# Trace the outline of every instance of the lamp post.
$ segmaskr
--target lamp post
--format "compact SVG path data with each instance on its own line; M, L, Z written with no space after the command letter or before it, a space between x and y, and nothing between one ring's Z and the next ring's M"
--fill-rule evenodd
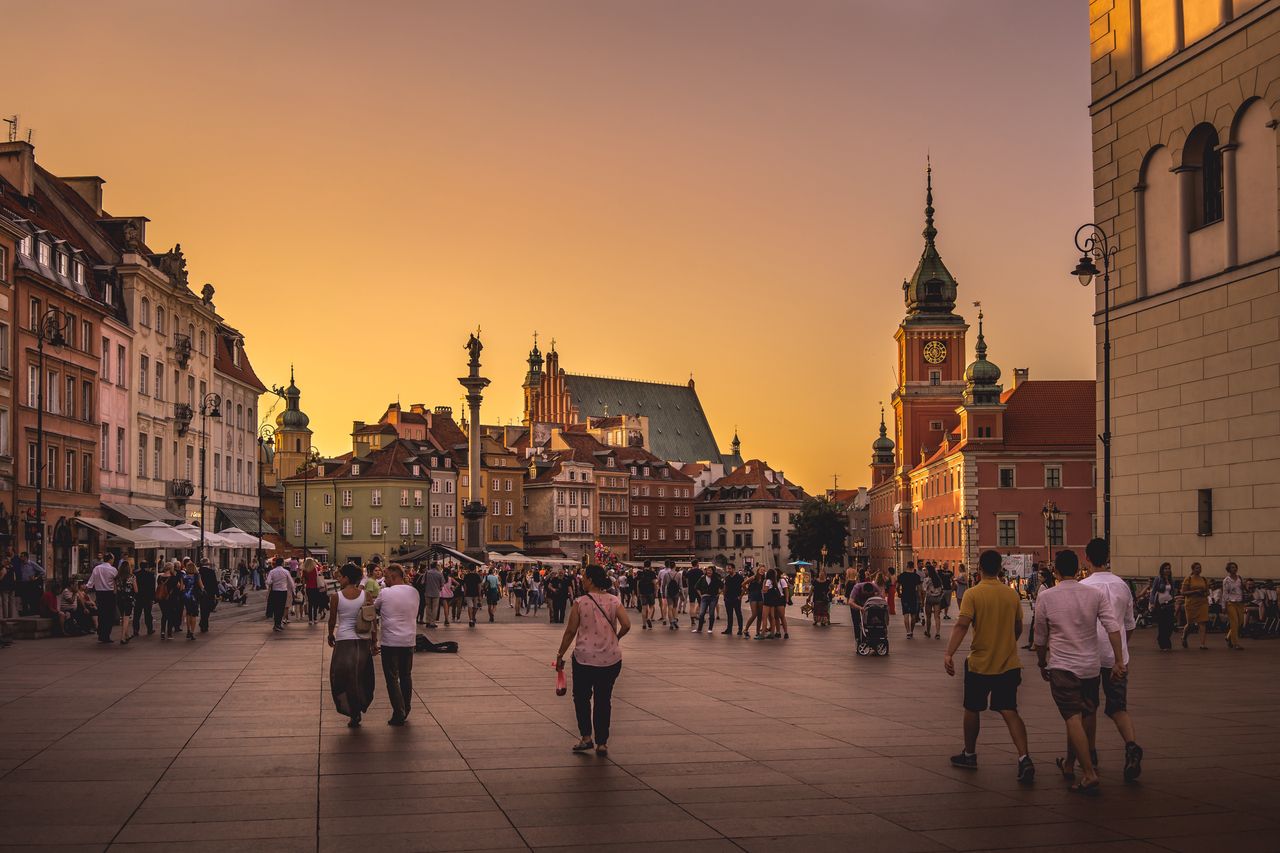
M1111 397L1110 280L1109 276L1111 267L1119 247L1111 244L1105 231L1096 223L1087 223L1079 228L1075 235L1075 245L1082 254L1079 262L1072 272L1083 286L1090 286L1100 273L1094 259L1102 261L1103 324L1104 328L1103 353L1103 429L1099 438L1103 446L1103 538L1110 545L1111 506Z
M823 544L820 549L821 560L820 567L825 570L827 563L828 548L826 544Z
M200 533L198 557L203 560L205 545L205 520L207 493L206 495L206 462L207 418L221 418L220 407L223 400L219 394L211 392L205 395L200 404L201 430L199 458L200 472Z
M274 447L274 428L268 424L263 424L259 430L257 441L259 450L258 459L258 496L257 519L258 524L257 535L257 560L256 567L260 568L263 564L264 556L262 544L263 526L263 508L262 495L264 487L264 468L266 460L266 447Z
M890 534L894 552L894 559L898 566L900 572L905 569L905 564L901 557L901 546L903 537L903 533L901 527L893 527Z
M303 527L302 538L303 558L309 556L308 549L308 537L309 533L308 516L308 490L311 468L321 462L321 456L316 448L312 446L309 451L307 457L299 468L299 473L303 473L303 499L302 503L303 513Z
M976 513L972 511L968 511L962 517L962 522L964 526L965 538L964 548L966 568L966 572L973 571L973 543L972 539L973 535L973 530L979 519Z
M1063 514L1059 509L1054 501L1050 500L1044 504L1042 511L1042 517L1044 517L1046 546L1047 564L1052 565L1053 561L1051 549L1052 549L1052 534L1056 527L1056 523L1062 519Z
M37 434L35 483L36 487L35 520L38 533L36 548L39 563L43 568L48 566L45 551L45 529L43 513L43 494L45 465L43 419L44 409L45 377L44 354L46 341L53 346L62 347L65 343L64 332L69 326L71 317L58 308L50 308L42 316L37 328L38 385L37 394Z

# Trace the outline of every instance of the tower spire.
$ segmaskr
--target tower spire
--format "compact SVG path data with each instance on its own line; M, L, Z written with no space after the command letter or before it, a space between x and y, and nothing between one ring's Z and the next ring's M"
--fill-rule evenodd
M934 213L931 176L931 157L927 154L927 167L926 171L927 179L925 218L925 227L922 233L925 238L927 247L932 248L937 232L934 223Z
M983 328L984 313L981 307L981 302L974 302L975 307L979 307L978 322L978 332L975 347L975 354L979 360L986 360L987 348L984 337Z

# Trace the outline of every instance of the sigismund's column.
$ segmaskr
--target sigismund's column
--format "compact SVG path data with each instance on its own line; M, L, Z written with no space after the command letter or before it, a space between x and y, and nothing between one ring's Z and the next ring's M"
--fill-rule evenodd
M484 538L484 520L487 510L481 495L481 446L482 442L480 412L483 390L491 381L480 376L480 354L483 348L477 327L476 333L471 334L465 348L469 353L469 374L458 379L467 392L466 399L469 408L470 422L468 437L469 499L462 511L466 522L466 554L482 562L487 562L487 550Z

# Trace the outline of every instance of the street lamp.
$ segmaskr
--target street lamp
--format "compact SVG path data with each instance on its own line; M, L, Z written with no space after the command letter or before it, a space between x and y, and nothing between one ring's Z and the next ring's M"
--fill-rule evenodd
M202 399L200 404L201 430L199 459L200 469L200 520L199 557L203 560L205 545L206 479L206 468L207 418L221 418L220 408L222 401L221 395L214 393L209 393Z
M43 495L45 460L43 442L44 437L43 424L45 381L44 352L46 342L53 346L60 347L66 344L64 333L70 326L71 316L57 308L49 308L41 318L37 328L38 382L37 399L36 487L36 528L38 532L36 549L40 566L48 566L45 551L45 529L43 513Z
M1106 232L1096 223L1087 223L1079 228L1075 235L1075 245L1082 254L1079 262L1072 272L1083 286L1090 286L1099 274L1095 259L1102 261L1102 291L1104 299L1103 311L1104 329L1103 356L1103 430L1099 438L1103 446L1103 539L1110 543L1111 495L1111 399L1110 283L1109 275L1113 260L1118 252L1118 246L1110 245Z
M821 559L821 567L825 570L827 563L828 548L826 544L823 544L820 549Z
M263 528L263 508L262 495L264 487L264 468L266 460L266 448L274 445L274 439L275 429L268 424L263 424L259 430L257 441L259 450L258 457L258 497L257 518L258 524L257 561L256 566L260 569L264 560L264 556L262 544Z
M1056 527L1056 523L1062 519L1063 514L1059 509L1054 501L1050 500L1044 504L1042 510L1045 526L1046 552L1047 556L1047 564L1052 565L1053 559L1051 550L1052 546L1052 534Z
M903 530L899 527L893 527L890 534L894 552L894 559L898 566L899 571L905 570L905 565L901 558L901 547L903 536Z
M308 549L308 536L309 532L308 519L308 488L311 468L321 463L321 456L316 448L312 446L309 451L307 457L299 468L299 473L303 473L303 531L302 536L303 558L309 556Z
M973 571L973 555L972 557L973 543L972 539L973 533L973 528L977 525L979 518L975 512L969 511L964 514L961 519L964 526L965 538L965 553L966 571Z

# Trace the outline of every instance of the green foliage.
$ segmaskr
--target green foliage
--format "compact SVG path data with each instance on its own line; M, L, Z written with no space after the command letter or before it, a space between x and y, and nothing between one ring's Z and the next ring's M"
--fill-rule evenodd
M789 535L789 549L792 560L804 559L818 564L822 560L821 549L824 544L827 549L827 563L840 563L845 556L848 531L848 518L844 505L829 501L826 497L817 497L806 500L797 514L793 529Z

